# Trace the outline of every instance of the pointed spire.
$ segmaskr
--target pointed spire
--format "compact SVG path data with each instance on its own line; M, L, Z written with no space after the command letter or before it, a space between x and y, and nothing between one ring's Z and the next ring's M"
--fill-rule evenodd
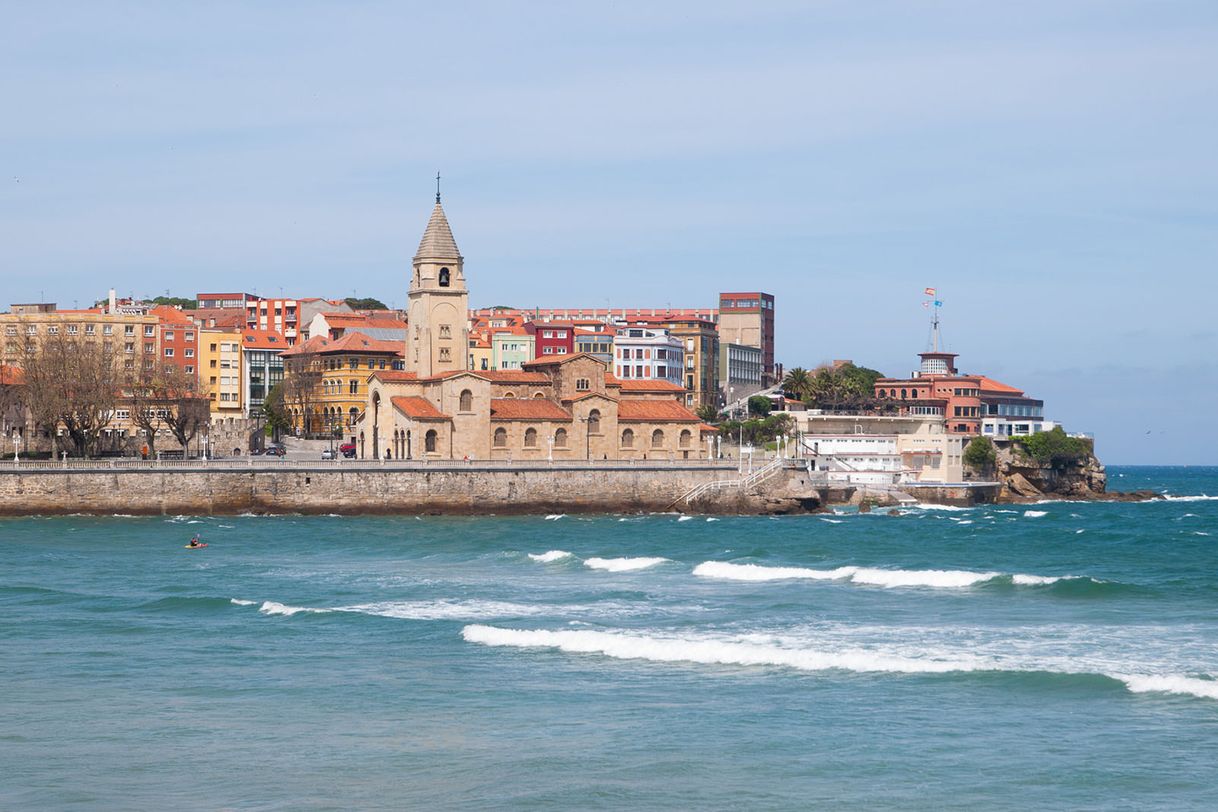
M428 259L450 260L454 261L459 260L461 256L437 193L437 200L425 231L415 256L415 260Z

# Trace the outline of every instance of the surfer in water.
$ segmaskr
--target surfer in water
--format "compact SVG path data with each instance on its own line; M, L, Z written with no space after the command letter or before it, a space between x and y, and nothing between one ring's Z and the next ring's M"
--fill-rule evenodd
M200 541L198 534L192 537L187 547L193 548L203 546Z

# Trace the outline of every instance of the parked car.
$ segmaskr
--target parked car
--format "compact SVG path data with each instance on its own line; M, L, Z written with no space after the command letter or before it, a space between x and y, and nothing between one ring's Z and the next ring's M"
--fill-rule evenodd
M356 455L356 445L353 443L346 443L339 446L338 450L345 458L354 458Z
M284 457L286 454L286 449L282 446L268 446L264 453L267 456L273 456Z
M323 449L321 453L321 460L331 460L335 459L335 452L329 449Z

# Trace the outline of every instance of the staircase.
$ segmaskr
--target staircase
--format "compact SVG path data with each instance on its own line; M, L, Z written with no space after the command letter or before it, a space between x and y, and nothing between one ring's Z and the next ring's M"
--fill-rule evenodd
M708 493L731 489L737 490L741 493L745 493L749 490L769 480L785 468L788 462L795 462L782 458L777 458L748 475L735 479L714 481L703 483L695 487L674 502L673 506L680 504L689 504L696 499Z

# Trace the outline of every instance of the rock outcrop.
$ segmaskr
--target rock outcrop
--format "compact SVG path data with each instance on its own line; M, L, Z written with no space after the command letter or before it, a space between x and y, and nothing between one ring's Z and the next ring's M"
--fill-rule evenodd
M1108 492L1105 466L1092 453L1073 459L1042 462L1032 458L1017 442L997 447L997 457L993 473L994 477L1001 485L998 500L1012 502L1055 499L1126 501L1140 501L1161 497L1152 491L1121 492Z

